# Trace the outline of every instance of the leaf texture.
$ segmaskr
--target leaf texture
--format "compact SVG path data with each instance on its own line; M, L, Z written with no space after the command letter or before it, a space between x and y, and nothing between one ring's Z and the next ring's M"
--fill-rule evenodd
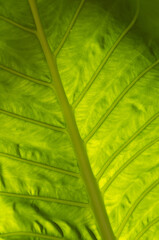
M158 240L159 234L159 135L159 35L158 29L159 17L159 5L157 0L150 1L146 0L75 0L38 0L6 1L0 0L0 127L0 239L15 240L39 240L44 239L61 240L111 240L115 239L124 240Z

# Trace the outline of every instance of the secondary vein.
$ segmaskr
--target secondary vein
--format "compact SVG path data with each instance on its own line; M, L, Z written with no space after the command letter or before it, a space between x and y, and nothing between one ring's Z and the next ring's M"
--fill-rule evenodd
M129 159L120 167L110 179L103 187L102 190L103 192L107 192L106 191L112 183L112 182L116 181L115 180L122 171L137 158L144 152L151 147L156 143L159 141L159 138L156 138L156 139L152 141L143 147L138 151Z
M133 213L142 200L147 196L145 195L148 195L152 190L154 188L159 184L159 179L156 180L147 188L142 193L136 200L128 211L119 228L118 229L116 234L118 238L119 238L119 237L121 234L130 217Z
M36 34L36 31L35 30L24 26L18 23L17 23L10 19L4 16L0 16L0 19L13 25L19 28L20 29L33 34Z
M154 225L159 222L159 217L156 218L152 221L144 228L143 229L142 231L138 233L138 234L135 238L135 240L139 240L145 233L147 231Z
M124 149L136 138L138 137L140 133L152 123L155 119L159 117L159 113L157 113L154 115L139 128L133 135L118 148L110 157L103 166L98 173L96 178L97 178L98 182L99 181L108 167L121 152Z
M50 83L48 82L47 82L37 79L34 78L19 72L15 70L14 70L2 65L0 65L0 68L8 72L17 76L28 80L35 83L46 87L50 87Z
M158 64L159 64L159 59L157 60L148 67L141 73L131 82L130 83L119 95L114 101L107 111L100 119L97 123L84 140L86 143L91 139L96 132L101 126L110 114L115 108L127 93L137 82L138 81L148 72L154 67Z
M63 46L67 39L70 32L70 31L74 25L79 14L84 4L85 0L81 0L81 1L78 8L77 9L73 17L72 21L71 21L65 34L58 47L55 51L54 54L54 56L57 56Z
M3 238L15 236L28 236L37 237L43 239L58 240L64 240L64 238L62 237L57 237L49 235L36 233L30 232L9 232L7 233L2 233L1 232L0 237Z
M79 178L79 174L59 168L48 165L43 163L37 162L30 160L22 158L6 153L4 153L0 152L0 156L9 158L13 160L24 162L24 163L32 165L46 169L57 172L63 174L78 178Z
M82 207L88 207L88 203L85 203L73 201L61 199L58 199L50 197L39 196L33 195L24 194L16 193L6 192L0 191L0 196L14 197L26 199L35 200L39 200L44 201L57 203L62 204L73 206Z
M101 63L95 72L90 80L80 94L78 98L73 104L73 109L75 109L84 97L91 86L97 77L108 60L116 48L127 33L132 27L134 24L137 18L139 11L139 6L137 6L137 9L135 15L132 20L128 26L119 37L108 52L104 59L103 59Z
M0 109L0 113L7 115L11 117L16 118L22 120L26 122L29 122L36 125L47 128L53 130L66 133L66 132L65 128L57 127L50 124L45 123L37 120L32 119L28 117L25 117L21 115L7 111L7 110Z

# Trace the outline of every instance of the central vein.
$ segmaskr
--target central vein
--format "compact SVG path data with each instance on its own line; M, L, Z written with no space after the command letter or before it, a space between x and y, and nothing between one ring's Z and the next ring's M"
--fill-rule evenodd
M31 9L33 15L37 30L37 36L39 40L45 56L52 78L53 86L55 90L62 109L68 132L70 136L72 143L78 162L79 167L80 169L81 175L85 184L89 198L90 204L100 231L103 240L114 240L115 238L109 222L102 197L95 178L92 171L89 161L85 146L80 136L75 119L71 106L70 106L63 87L57 67L56 60L51 51L49 46L41 23L36 4L35 0L28 0L30 5Z

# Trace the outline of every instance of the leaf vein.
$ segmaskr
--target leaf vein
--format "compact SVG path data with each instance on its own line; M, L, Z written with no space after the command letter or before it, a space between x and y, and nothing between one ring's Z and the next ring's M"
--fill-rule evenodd
M11 232L7 233L2 233L0 234L0 238L4 238L12 236L27 236L38 237L44 239L57 240L64 239L63 237L59 237L51 236L43 234L28 232Z
M57 95L60 103L64 118L65 119L72 146L76 155L79 166L80 172L81 170L81 175L85 184L86 188L91 204L89 202L89 207L91 207L101 232L103 239L109 238L114 240L114 235L108 218L104 204L100 191L93 174L89 161L85 146L82 140L76 123L74 114L70 105L68 99L64 90L58 69L57 64L56 58L52 53L45 34L38 11L37 5L35 0L28 0L35 22L37 29L37 36L39 40L48 65Z
M2 16L0 16L0 19L4 21L13 25L14 26L18 27L20 29L33 34L36 34L36 30L29 28L17 23L10 19L6 17Z
M98 171L97 178L98 182L100 179L101 178L108 167L113 161L120 153L123 149L127 147L137 136L139 136L140 133L147 127L157 118L158 118L159 114L159 113L156 113L156 114L152 116L149 120L138 129L127 141L116 150L103 166L99 172Z
M28 80L37 84L45 86L51 88L51 84L47 82L40 80L36 79L26 75L14 70L2 65L0 65L0 68L8 72L17 76Z
M31 123L36 125L39 126L53 130L60 132L62 132L66 133L66 129L64 128L54 126L50 124L45 123L40 121L35 120L28 117L24 117L24 116L13 113L6 110L0 109L0 113L7 115L11 117L19 119L23 121Z
M97 77L108 60L116 48L127 33L132 27L134 24L137 18L139 11L139 6L137 6L137 9L134 17L128 26L119 37L117 40L108 52L107 54L100 64L90 80L80 94L77 100L73 103L72 107L74 108L72 109L75 109L84 97L91 86Z
M152 221L139 233L137 235L135 238L135 240L139 240L146 232L147 231L154 225L159 222L159 217L156 218Z
M116 235L118 239L121 234L123 230L129 219L135 210L136 208L140 203L146 196L147 195L152 191L152 189L156 187L159 183L159 179L158 179L150 185L136 200L128 211L119 228L118 229Z
M120 94L115 100L106 113L102 116L98 122L90 132L84 140L86 144L89 141L95 133L101 126L110 114L112 112L122 99L127 93L136 83L138 81L149 71L159 63L159 60L156 61L148 67L141 73L140 72L139 76L132 81Z
M46 197L33 195L23 194L7 192L0 191L0 196L12 197L19 198L27 199L32 200L38 200L42 201L51 202L67 205L81 207L88 207L88 203L85 203L73 201L61 199L58 199L50 197Z
M112 177L106 184L107 185L103 186L102 191L105 192L109 187L112 183L125 168L130 164L145 151L157 142L159 141L159 138L156 138L156 139L152 141L143 147L137 152L128 160L118 169Z
M72 19L72 21L71 21L65 34L56 50L55 49L54 56L56 57L60 51L67 39L70 32L70 31L74 25L79 14L85 2L85 0L81 0L81 1Z
M46 169L54 171L62 174L67 175L74 177L79 178L79 174L77 173L66 170L59 168L51 166L48 165L43 163L37 162L30 160L22 158L6 153L4 153L0 152L0 156L9 158L13 160L24 162L24 163L32 165Z

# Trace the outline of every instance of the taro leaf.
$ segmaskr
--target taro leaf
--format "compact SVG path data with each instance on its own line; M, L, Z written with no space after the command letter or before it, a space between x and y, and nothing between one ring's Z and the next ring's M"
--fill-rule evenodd
M1 26L0 37L0 169L0 239L19 240L63 239L68 240L133 240L143 239L159 240L159 149L158 145L159 135L158 113L159 99L159 0L135 0L39 0L0 0L0 22Z

